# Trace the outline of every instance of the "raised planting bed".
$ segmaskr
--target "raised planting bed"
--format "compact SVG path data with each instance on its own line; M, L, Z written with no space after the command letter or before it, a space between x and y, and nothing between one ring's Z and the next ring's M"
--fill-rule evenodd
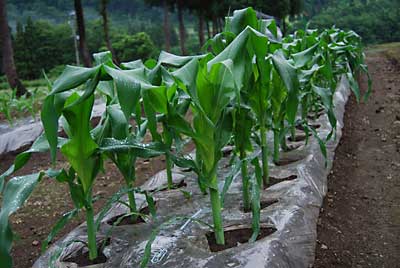
M231 186L226 194L222 213L226 242L224 246L217 245L211 229L204 223L212 224L211 210L208 195L203 195L198 189L196 175L178 168L173 168L173 180L177 188L161 191L167 184L166 172L162 171L144 184L141 189L152 191L158 189L153 196L156 204L157 217L149 217L135 224L111 225L115 217L127 213L126 207L120 204L114 205L107 213L101 224L97 239L106 241L105 246L102 250L97 264L89 267L139 267L143 257L148 239L154 238L148 267L305 267L309 267L313 264L316 241L316 225L323 198L327 190L327 176L331 168L335 149L339 142L342 133L344 109L350 92L347 80L342 78L334 96L334 111L338 121L335 140L330 140L327 144L327 154L328 166L325 168L325 159L321 153L318 141L311 136L307 144L299 140L300 146L293 150L282 154L281 158L288 159L285 165L276 166L271 162L270 176L275 183L261 192L261 203L260 232L255 243L247 243L252 233L251 213L245 212L242 205L240 172L235 175ZM55 267L79 267L73 261L79 262L81 256L86 254L82 243L70 241L86 240L86 226L83 224L50 247L43 256L38 259L33 267L38 268L49 267L49 262L54 261ZM312 123L319 126L318 133L321 138L326 137L331 129L327 116L323 113ZM219 163L218 174L222 177L232 171L229 165L229 153ZM137 204L143 209L146 203L144 195L136 195ZM224 184L222 180L219 185L221 191ZM254 172L250 167L249 174ZM183 193L191 193L190 197Z

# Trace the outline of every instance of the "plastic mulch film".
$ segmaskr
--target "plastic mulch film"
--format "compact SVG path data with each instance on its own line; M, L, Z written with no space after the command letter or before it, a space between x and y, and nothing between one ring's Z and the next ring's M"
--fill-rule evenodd
M21 119L14 123L12 128L8 123L4 123L0 124L0 155L5 154L9 152L13 152L33 143L43 132L43 128L42 124L40 120L35 120L32 118L24 118L26 119ZM105 108L105 104L97 101L95 106L93 107L92 118L99 117L103 114Z
M342 79L337 88L334 99L335 111L338 120L336 138L327 143L328 165L327 169L316 138L311 137L307 145L302 141L292 142L295 149L281 155L288 164L280 166L270 165L270 175L275 183L261 193L261 203L266 205L261 211L261 229L267 235L253 243L245 242L234 247L217 252L211 252L207 237L212 230L202 222L212 224L211 208L208 194L204 195L199 191L195 174L174 168L174 182L182 188L162 192L167 183L165 171L160 172L141 187L146 190L160 190L153 193L156 203L157 217L148 219L141 224L113 226L113 219L127 212L127 208L119 204L113 206L103 220L97 237L100 240L110 236L109 245L104 248L103 253L107 258L107 262L89 267L139 267L143 256L146 244L155 228L159 231L153 243L148 267L208 267L212 268L229 267L246 267L250 268L269 267L309 267L313 264L317 234L316 227L320 207L327 190L327 178L333 161L335 149L342 135L343 117L349 93L348 80ZM222 213L226 239L231 234L242 235L251 228L251 213L247 213L242 210L241 181L240 174L236 174L230 188L225 197L224 208ZM49 267L49 261L54 259L55 267L79 267L74 263L60 262L82 249L82 243L72 243L73 240L86 240L84 223L57 242L33 264L35 268ZM317 132L321 138L326 137L330 131L327 115L323 114L313 124L320 125ZM219 179L230 172L229 157L220 160ZM144 195L137 195L137 203L144 207L146 203ZM189 199L187 193L191 194Z

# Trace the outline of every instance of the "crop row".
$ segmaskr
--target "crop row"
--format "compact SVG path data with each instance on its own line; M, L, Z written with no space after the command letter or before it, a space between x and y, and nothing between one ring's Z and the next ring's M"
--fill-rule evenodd
M0 216L0 261L6 267L12 267L11 249L13 236L8 217L17 210L29 196L40 180L45 176L55 179L61 183L68 184L75 209L61 218L43 245L44 249L61 228L80 211L86 212L87 244L90 260L97 259L96 233L106 210L94 218L92 188L106 158L110 159L120 171L126 182L123 193L127 193L130 212L127 216L134 221L143 216L136 207L135 193L145 193L151 214L156 215L154 201L150 194L135 186L135 164L138 158L146 159L165 154L169 189L174 188L171 170L174 164L194 171L198 177L198 184L202 192L209 195L212 209L213 225L216 243L225 244L221 202L232 180L225 180L224 190L220 192L217 168L222 155L222 148L229 143L235 145L232 166L241 170L243 200L244 209L252 211L252 222L253 234L249 241L256 241L260 228L260 192L269 181L268 160L270 156L277 164L280 152L289 150L286 140L288 135L294 136L296 127L318 139L322 154L326 156L325 142L335 137L336 119L333 110L333 97L339 77L345 75L357 100L362 97L354 75L361 71L368 73L364 61L360 37L354 31L344 31L334 28L322 31L312 30L301 30L283 38L274 20L258 20L252 8L235 11L231 17L227 17L225 31L214 36L205 46L206 53L194 56L177 56L162 51L157 61L149 60L144 63L140 60L115 65L109 52L94 54L95 66L91 68L68 66L54 84L49 84L52 90L44 101L41 117L45 132L34 143L30 149L18 155L13 165L0 178L0 189L3 201ZM32 153L49 151L53 164L58 150L70 164L68 169L51 169L33 174L11 178L6 184L5 179L26 164ZM322 111L327 114L332 130L326 139L321 139L309 119ZM99 123L93 129L89 121L96 93L106 100L106 109ZM194 160L183 153L182 147L188 137L197 149ZM269 151L267 145L267 132L273 133L273 152ZM254 176L248 173L249 164L255 168ZM59 136L60 127L67 135L67 139ZM150 142L146 137L146 133L151 135ZM261 148L261 155L257 154L257 148Z

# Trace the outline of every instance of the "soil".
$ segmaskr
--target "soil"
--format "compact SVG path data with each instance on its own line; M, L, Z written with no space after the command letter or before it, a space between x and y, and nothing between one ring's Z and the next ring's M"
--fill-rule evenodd
M357 104L353 96L346 107L345 122L343 137L337 149L332 171L328 179L328 192L323 204L318 223L318 238L314 268L347 267L386 267L391 268L400 267L400 67L397 61L389 57L385 50L371 50L367 55L367 61L374 83L374 91L367 103ZM362 88L366 90L367 84L366 78L361 78Z
M137 224L144 223L146 222L143 218L142 216L138 216L136 219L132 219L132 217L128 216L125 215L127 214L123 214L113 217L107 221L107 224L112 225L120 226L127 225L132 225ZM144 207L145 208L140 209L139 213L143 215L149 216L150 214L150 210L148 206Z
M297 179L297 175L290 175L290 176L282 178L276 178L271 176L270 175L269 180L267 185L264 185L264 189L268 188L274 185L283 181L289 181Z
M269 199L267 200L261 200L260 203L260 210L262 210L268 207L273 205L274 204L279 202L279 200L277 199ZM252 209L250 208L243 208L245 207L242 208L244 213L248 213L252 212Z
M216 243L214 232L208 232L206 235L208 241L209 247L211 252L217 252L225 250L231 248L235 247L241 244L247 243L251 237L253 232L252 228L241 228L232 230L224 231L225 245L220 245ZM270 235L276 231L276 229L271 227L261 227L260 232L256 240L258 240Z
M109 240L99 242L100 246L97 248L98 252L98 257L93 260L89 260L89 251L84 247L83 247L73 256L68 256L65 258L61 260L66 263L70 262L78 264L79 267L81 267L98 264L104 263L107 261L107 257L104 254L101 249L103 242L105 247L106 246L110 245L110 239L107 239Z

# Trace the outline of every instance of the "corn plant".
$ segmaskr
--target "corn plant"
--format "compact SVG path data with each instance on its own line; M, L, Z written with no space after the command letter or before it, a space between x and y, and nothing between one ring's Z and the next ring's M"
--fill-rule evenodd
M194 59L184 66L178 71L174 73L175 77L180 80L186 92L190 97L192 102L191 109L193 113L193 123L189 122L182 117L178 115L170 122L172 126L182 133L192 138L196 146L196 164L199 174L200 184L204 186L208 189L210 196L214 226L215 237L218 244L224 244L224 233L221 212L221 205L217 174L218 163L222 156L222 148L227 144L231 137L232 129L232 111L229 107L229 105L236 95L235 85L233 81L232 64L230 60L212 65L208 68L207 63L208 57L201 60Z

